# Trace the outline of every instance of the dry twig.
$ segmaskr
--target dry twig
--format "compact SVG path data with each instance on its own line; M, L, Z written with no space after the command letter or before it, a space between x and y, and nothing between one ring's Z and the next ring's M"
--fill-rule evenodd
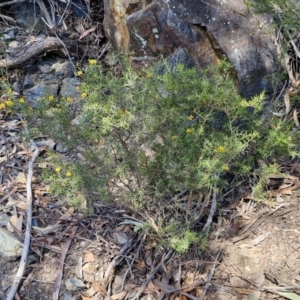
M213 190L213 197L210 212L206 223L202 230L202 233L204 233L208 230L211 225L213 218L214 215L216 211L217 205L217 194L216 187L214 187Z
M63 271L64 262L69 248L78 228L78 226L74 226L72 229L71 233L63 248L59 265L58 273L57 277L55 281L53 296L52 300L57 300L59 297L59 292L61 284L62 277Z
M27 1L25 0L14 0L6 2L0 4L0 7L2 7L13 4L17 3L21 3Z
M32 192L31 185L33 174L33 166L35 161L38 156L40 151L38 147L34 143L35 149L32 158L28 166L28 174L26 183L27 197L27 219L26 226L24 244L20 264L18 270L11 288L6 300L12 300L14 298L24 273L27 261L30 245L31 230L32 216Z

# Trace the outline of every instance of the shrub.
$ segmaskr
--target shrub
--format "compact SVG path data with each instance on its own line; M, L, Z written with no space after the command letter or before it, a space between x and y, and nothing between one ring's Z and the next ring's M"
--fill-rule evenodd
M151 225L160 224L163 231L155 230L161 240L167 240L169 245L180 252L186 251L191 243L197 241L196 236L190 227L192 220L182 214L182 209L177 209L174 204L173 213L166 213L167 207L174 202L174 197L178 192L187 189L195 193L201 191L208 192L213 187L220 189L227 185L227 175L249 174L254 168L258 159L273 157L279 154L291 155L294 150L290 130L282 131L283 123L277 120L274 127L261 119L264 97L263 93L249 101L242 99L229 75L231 67L226 61L222 61L219 66L203 70L187 69L180 64L171 70L166 64L164 74L158 75L158 66L146 72L135 72L124 63L122 67L124 73L119 77L111 70L106 70L97 64L91 64L83 75L84 82L80 88L82 99L61 99L48 96L39 101L37 108L32 109L25 103L18 103L17 107L29 123L32 134L45 134L62 143L70 153L79 154L85 159L69 162L61 161L61 157L53 155L52 166L44 175L53 193L70 201L83 194L90 199L110 200L122 202L149 221L149 214L153 215ZM169 225L172 214L172 226Z

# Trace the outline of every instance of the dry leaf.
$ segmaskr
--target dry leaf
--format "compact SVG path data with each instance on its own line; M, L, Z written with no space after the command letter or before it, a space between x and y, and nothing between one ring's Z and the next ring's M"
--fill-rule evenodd
M280 189L280 193L284 195L293 195L292 189L290 188L286 188L281 190Z
M153 282L155 286L158 289L156 290L161 290L167 293L171 293L176 290L173 285L166 284L156 279Z
M95 281L93 281L92 284L93 289L98 292L102 295L105 295L106 297L107 293L106 290L102 285Z
M127 293L127 291L123 291L119 293L114 295L110 296L110 299L113 300L125 299L125 297Z
M159 296L159 293L157 289L151 280L145 289L144 292L146 294L150 294L157 293Z
M82 300L94 300L92 298L86 297L82 295L81 294Z
M15 228L20 231L21 231L22 227L23 218L22 214L20 217L17 217L17 215L13 215L9 220L9 224L8 222L7 227L8 231L13 232L14 232L14 228Z
M61 221L65 220L69 220L74 212L74 208L72 207L70 207L66 213L62 215L59 219Z
M21 172L19 172L15 180L16 180L16 183L26 184L26 177L25 173Z
M260 235L256 238L247 244L247 248L251 248L258 245L259 244L265 239L268 234L268 233L264 235Z
M27 210L27 206L26 202L18 202L14 205L17 205L15 206L23 210Z
M94 254L91 252L87 252L84 256L84 262L93 262L95 261Z
M94 31L96 29L97 25L94 26L82 33L78 40L80 40L86 36L90 33Z

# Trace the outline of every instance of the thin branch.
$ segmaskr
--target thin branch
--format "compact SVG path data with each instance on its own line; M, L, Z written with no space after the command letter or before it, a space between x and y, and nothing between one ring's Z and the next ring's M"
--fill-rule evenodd
M32 158L28 166L28 172L26 184L27 196L27 216L25 236L20 264L12 286L6 300L13 300L18 289L19 285L24 273L27 261L30 245L31 232L32 214L32 192L31 185L33 174L33 165L39 154L40 150L34 143L35 150L33 154Z
M62 277L63 271L64 263L68 250L75 235L77 231L79 226L74 226L72 229L71 233L63 248L59 264L59 268L57 277L55 281L53 296L52 300L58 300L59 298L59 292L61 284Z
M163 265L165 261L169 259L173 254L173 252L174 251L170 250L166 253L164 253L161 259L161 260L158 265L154 268L145 281L144 281L139 290L135 296L132 300L136 300L142 298L140 297L145 290L149 283L153 278L155 275Z
M213 190L213 197L210 212L206 223L202 230L202 233L204 233L208 230L211 225L213 218L214 215L216 211L217 205L217 196L216 187L214 187Z
M229 232L232 226L232 223L233 217L231 217L230 223L227 229L227 231L222 243L222 244L215 258L215 261L213 266L210 272L206 283L202 293L199 300L204 300L205 298L205 296L208 290L211 285L211 281L216 269L216 266L219 260L225 246L225 243L227 239Z
M28 0L15 0L6 2L0 4L0 8L1 7L17 3L21 3L26 1Z

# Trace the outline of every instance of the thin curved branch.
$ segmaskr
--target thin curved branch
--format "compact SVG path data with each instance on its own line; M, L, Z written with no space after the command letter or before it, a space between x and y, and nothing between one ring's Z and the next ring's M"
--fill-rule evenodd
M22 254L19 267L13 283L9 293L6 300L13 300L18 289L19 285L24 273L27 261L30 245L31 232L32 214L32 192L31 185L33 174L33 166L35 161L39 154L40 150L34 143L35 149L32 158L28 166L28 173L26 182L27 198L27 216L25 236Z

